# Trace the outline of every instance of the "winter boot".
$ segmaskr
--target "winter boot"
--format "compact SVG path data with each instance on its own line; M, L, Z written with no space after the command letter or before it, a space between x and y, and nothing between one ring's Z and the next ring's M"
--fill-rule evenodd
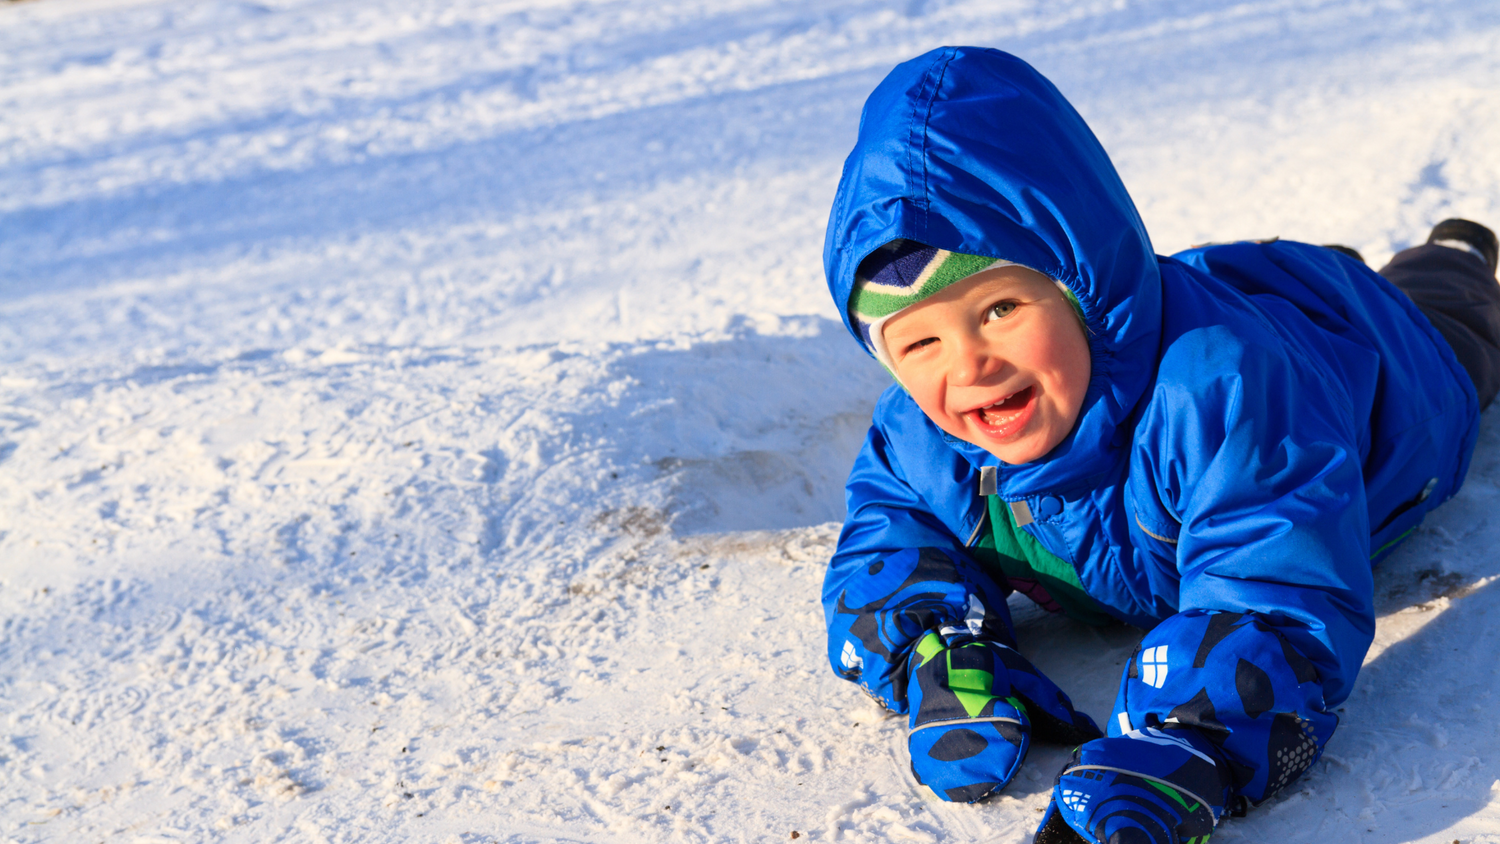
M1340 244L1322 244L1326 248L1345 255L1361 263L1365 263L1363 256L1356 249Z
M1495 233L1486 226L1464 219L1452 218L1438 223L1431 231L1427 243L1445 246L1469 252L1482 260L1492 274L1497 270L1497 254L1500 250Z

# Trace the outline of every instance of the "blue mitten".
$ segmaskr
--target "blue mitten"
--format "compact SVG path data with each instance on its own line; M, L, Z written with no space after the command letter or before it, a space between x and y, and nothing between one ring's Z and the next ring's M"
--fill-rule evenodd
M1067 697L1016 651L1000 643L952 637L947 641L936 632L928 632L913 649L907 665L910 726L909 745L913 776L944 800L974 803L1002 787L1011 780L1027 753L1033 729L1041 740L1076 743L1101 735L1089 716L1075 711Z
M1084 743L1058 777L1050 804L1033 842L1039 844L1203 844L1215 828L1233 795L1230 776L1212 744L1192 728L1148 728Z

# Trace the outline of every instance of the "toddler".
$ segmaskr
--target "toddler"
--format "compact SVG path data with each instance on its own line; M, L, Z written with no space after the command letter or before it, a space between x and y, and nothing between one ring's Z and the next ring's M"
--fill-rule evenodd
M833 669L908 719L912 775L944 800L975 802L1006 786L1034 738L1079 745L1057 780L1037 842L1187 842L1207 837L1222 817L1269 798L1312 766L1339 722L1334 710L1349 694L1374 631L1372 567L1462 484L1476 439L1479 412L1500 389L1500 302L1494 233L1471 221L1449 220L1375 274L1351 250L1283 241L1235 242L1159 257L1105 151L1063 95L1026 63L996 50L945 47L897 67L870 96L832 208L824 254L829 287L851 334L894 375L847 483L848 516L822 591ZM1127 623L1149 630L1125 668L1104 732L1017 651L1005 597L1013 591L1085 623Z

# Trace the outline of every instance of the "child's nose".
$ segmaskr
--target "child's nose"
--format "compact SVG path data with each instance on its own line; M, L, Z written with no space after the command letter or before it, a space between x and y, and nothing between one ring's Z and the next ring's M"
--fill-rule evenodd
M1004 361L984 343L970 341L959 344L953 369L953 381L960 386L967 386L980 383L1003 367Z

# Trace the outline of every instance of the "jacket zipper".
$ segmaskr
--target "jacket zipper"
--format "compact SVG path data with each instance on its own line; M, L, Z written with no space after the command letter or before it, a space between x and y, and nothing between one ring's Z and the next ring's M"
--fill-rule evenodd
M980 468L979 495L982 499L998 493L998 473L996 467L986 466ZM965 543L965 547L972 547L979 537L980 533L988 518L988 505L982 509L981 517Z

